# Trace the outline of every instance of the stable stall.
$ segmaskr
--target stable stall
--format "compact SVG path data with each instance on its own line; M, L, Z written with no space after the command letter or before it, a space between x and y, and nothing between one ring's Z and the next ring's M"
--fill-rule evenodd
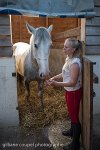
M84 69L83 74L83 100L81 106L80 114L81 120L83 127L82 126L83 131L82 140L84 150L92 150L93 146L93 114L100 114L99 110L100 102L99 100L100 94L99 90L100 84L94 84L99 82L97 77L100 73L99 67L100 67L99 57L100 51L100 40L99 42L100 36L100 0L88 0L88 4L86 0L64 0L60 1L54 0L49 0L44 2L44 0L20 0L22 1L17 0L13 1L14 0L2 0L0 3L0 15L2 22L0 25L0 66L2 71L0 71L0 86L4 87L3 90L0 90L0 100L1 98L0 105L0 124L7 126L14 126L18 125L18 119L19 117L17 107L18 106L17 99L17 90L15 74L15 62L12 56L12 44L18 41L28 42L30 36L26 33L25 24L25 20L31 24L36 27L43 26L47 27L51 24L54 24L54 30L52 34L53 40L53 49L57 49L51 53L53 53L52 57L63 47L63 43L66 37L75 37L83 42L84 47L83 54L83 65ZM8 66L11 66L12 69L10 71L11 76L9 77L9 73ZM56 70L60 71L63 60L61 59L60 67ZM93 88L96 95L93 103ZM97 75L94 77L93 71ZM8 118L5 123L5 117ZM5 21L6 18L9 21ZM50 58L54 60L56 58ZM55 70L52 67L51 70ZM6 77L4 79L5 73ZM7 23L5 26L5 22ZM58 57L60 58L60 54ZM8 16L11 15L11 17ZM6 86L6 91L5 89Z

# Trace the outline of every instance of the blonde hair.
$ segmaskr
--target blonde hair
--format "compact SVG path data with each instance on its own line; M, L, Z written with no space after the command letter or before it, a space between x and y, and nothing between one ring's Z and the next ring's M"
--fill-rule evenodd
M73 57L82 57L82 50L83 50L82 46L82 42L78 40L75 38L67 38L69 39L65 39L70 42L72 48L75 48L75 50L73 54Z

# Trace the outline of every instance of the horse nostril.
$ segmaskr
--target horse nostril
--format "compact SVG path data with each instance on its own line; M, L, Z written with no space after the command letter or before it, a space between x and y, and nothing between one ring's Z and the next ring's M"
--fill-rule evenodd
M49 78L49 74L50 76L49 71L47 74L41 73L40 74L40 78L45 78L45 79Z
M40 77L43 77L43 74L41 72Z

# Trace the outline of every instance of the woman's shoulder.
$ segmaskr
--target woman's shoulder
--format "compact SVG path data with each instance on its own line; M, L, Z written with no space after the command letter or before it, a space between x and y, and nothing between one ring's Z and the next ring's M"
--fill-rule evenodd
M81 58L77 57L72 59L72 63L80 63L80 59Z
M81 68L82 65L80 59L81 58L76 57L78 58L73 58L72 63L71 61L71 65L74 64L78 64Z

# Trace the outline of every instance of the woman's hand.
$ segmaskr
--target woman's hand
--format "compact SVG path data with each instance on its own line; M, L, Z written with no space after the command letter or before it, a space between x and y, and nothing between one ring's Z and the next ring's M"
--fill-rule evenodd
M51 83L50 79L48 80L46 80L46 85L49 86L51 85Z
M56 80L48 79L50 80L46 80L46 83L49 87L50 85L53 86L59 86L59 82L55 81Z

